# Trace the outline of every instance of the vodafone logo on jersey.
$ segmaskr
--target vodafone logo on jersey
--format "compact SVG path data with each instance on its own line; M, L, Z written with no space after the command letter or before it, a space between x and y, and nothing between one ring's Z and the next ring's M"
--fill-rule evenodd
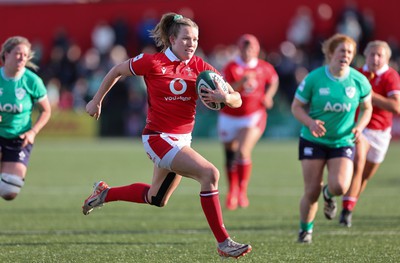
M176 101L178 100L183 101L187 101L191 100L191 97L189 96L190 97L180 96L185 93L187 89L187 84L183 79L177 78L171 81L169 86L170 90L175 96L170 96L164 97L166 101Z
M176 95L180 95L184 93L187 89L187 85L185 81L182 79L175 79L171 81L169 86L172 93Z

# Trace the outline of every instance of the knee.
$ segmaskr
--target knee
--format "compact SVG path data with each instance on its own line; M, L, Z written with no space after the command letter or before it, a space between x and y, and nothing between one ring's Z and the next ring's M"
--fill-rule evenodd
M309 188L305 190L304 197L306 199L310 202L308 203L313 203L317 202L320 195L321 189L323 188L319 187L312 187L314 188Z
M251 151L248 149L241 147L240 149L239 147L237 159L242 160L246 160L251 158Z
M5 200L10 201L16 198L24 184L24 179L16 175L9 174L3 173L2 175L1 173L0 190L0 196Z
M345 194L348 190L350 186L351 185L342 185L344 186L339 186L335 191L335 193L334 191L335 196L340 196Z
M347 192L350 187L350 181L349 183L343 182L339 182L336 184L332 184L332 190L330 185L327 186L329 187L328 189L330 193L336 196L344 195Z
M202 178L203 178L204 183L214 186L215 188L217 187L220 175L219 171L215 166L211 166L211 167L204 170Z

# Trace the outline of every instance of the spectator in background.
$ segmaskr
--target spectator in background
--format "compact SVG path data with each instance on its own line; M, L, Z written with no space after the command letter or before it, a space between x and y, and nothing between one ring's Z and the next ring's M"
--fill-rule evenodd
M37 66L31 62L34 55L31 49L31 43L24 37L18 36L14 36L7 39L3 44L0 53L0 58L3 65L0 69L0 90L1 94L0 99L1 108L0 123L0 150L1 154L0 175L0 196L6 200L12 200L16 198L24 184L28 164L36 135L45 126L49 119L51 114L51 109L44 83L34 72L26 67L36 70ZM32 111L35 104L37 104L39 109L39 115L37 120L32 125L31 117Z
M304 50L296 48L296 47L292 42L288 41L283 41L279 46L279 53L276 53L272 59L272 62L278 74L279 78L279 91L283 93L284 97L289 105L291 104L297 86L308 72L308 63L306 59L307 57Z
M59 95L58 104L58 108L64 110L68 110L73 109L73 90L75 83L80 76L80 72L82 71L81 64L81 49L78 45L74 44L70 44L65 51L61 46L54 46L51 51L50 60L46 67L42 72L42 75L46 81L46 85L48 85L50 81L54 84L57 83L57 86L60 86L58 90ZM54 101L54 97L51 97L53 103ZM54 96L54 93L50 95Z
M360 139L361 133L368 123L372 114L371 95L371 87L366 77L350 66L356 52L356 42L346 35L336 34L324 42L322 48L327 64L310 72L298 87L292 105L292 113L303 125L300 133L299 148L299 158L301 162L304 181L304 193L300 203L300 227L298 242L305 243L311 243L315 216L318 208L318 199L322 190L325 203L324 212L327 219L332 219L336 216L337 206L334 197L344 194L349 189L353 171L354 143ZM328 183L322 188L323 177L325 166L328 171ZM360 108L359 119L355 121L356 108Z
M62 74L62 70L64 62L64 58L66 55L66 50L58 46L53 46L51 49L50 53L50 57L41 75L45 79L43 80L48 81L53 78L57 78L61 81L63 81L61 74Z
M42 41L39 39L35 39L32 43L32 51L33 51L35 55L32 61L34 64L39 66L40 67L42 65L43 61L44 49Z
M114 30L109 24L108 22L104 21L99 21L95 27L93 29L91 37L92 41L92 45L99 51L102 56L106 56L107 54L115 43L115 38L116 38Z
M332 8L329 4L325 3L320 3L317 8L315 23L314 32L313 31L314 39L314 43L313 48L317 49L319 52L320 43L324 40L328 38L332 35L335 26L335 22L333 18L333 12Z
M277 91L279 82L277 73L271 64L263 60L259 59L260 47L258 40L254 35L248 34L244 34L239 38L238 45L241 54L238 56L225 67L224 74L226 81L230 83L234 90L241 94L242 102L242 106L238 108L225 107L219 111L218 126L218 134L220 139L224 146L225 156L225 166L229 188L226 200L226 207L230 210L235 210L238 206L243 208L248 207L249 203L247 193L247 189L252 171L252 151L258 141L262 136L266 127L267 117L266 109L271 109L273 105L273 98Z
M68 89L66 89L64 85L61 86L59 102L58 107L61 110L72 110L73 108L74 103L73 100L73 96L72 92Z
M297 47L300 48L305 49L309 48L313 40L312 35L314 27L314 23L311 11L309 7L305 6L299 6L296 11L295 16L291 19L289 28L288 29L286 39L291 42Z
M113 21L112 25L111 25L115 33L115 45L119 45L122 46L127 47L129 43L129 26L127 22L123 17L120 17Z
M351 187L343 197L342 210L339 223L344 226L351 227L352 223L352 212L359 198L360 194L364 191L368 181L374 176L384 159L390 143L391 137L391 131L393 114L400 114L400 81L399 74L392 68L388 65L391 55L391 50L388 44L383 41L373 41L368 43L364 53L366 60L365 64L359 71L369 79L372 86L372 100L373 110L371 120L363 132L362 140L356 145L355 166Z
M209 63L213 65L217 70L222 71L224 67L238 55L238 51L236 46L232 45L226 46L222 44L217 44L213 49L211 53L208 57L209 61Z
M130 96L132 91L131 88L132 83L130 79L123 77L115 84L115 88L111 90L103 104L104 113L100 125L100 136L115 136L128 135L126 131L126 127L129 119L131 105ZM125 47L118 45L114 45L108 54L108 56L104 58L101 64L101 71L96 73L97 88L99 86L107 71L113 67L127 60L128 56ZM145 118L141 118L142 126L145 122ZM112 101L118 101L118 104L113 104ZM120 118L115 118L115 116L120 116ZM142 104L136 106L144 106Z
M146 84L144 80L143 76L133 76L127 79L129 87L128 88L128 101L127 118L125 128L125 134L129 136L140 136L144 128L146 123L147 101L147 97ZM141 53L154 54L158 52L154 44L152 45L148 45L143 48Z
M130 85L128 91L128 99L127 118L125 121L125 134L129 136L140 136L145 125L146 116L147 108L147 97L146 90L140 87L145 84L142 77L138 76L133 76L134 81L128 83L132 85Z
M375 29L376 29L374 13L372 9L368 8L366 8L362 11L361 16L361 20L362 36L360 42L360 50L364 50L367 44L368 43L374 39L375 35Z
M73 102L73 109L78 112L85 111L86 103L90 100L88 96L88 83L87 79L81 77L77 79L74 85L72 90Z
M46 87L47 89L48 97L50 105L52 109L57 110L59 106L60 98L61 84L58 78L51 78L47 83Z
M345 34L349 36L355 40L358 45L362 38L363 33L362 28L362 16L357 4L356 0L346 0L345 5L341 13L340 13L336 28L337 33Z
M336 21L333 18L333 12L332 8L329 4L325 3L320 3L317 8L314 31L313 34L313 43L308 55L310 59L310 65L309 70L312 70L318 67L323 63L324 59L324 55L320 49L321 43L330 37L336 30L335 25Z
M195 114L197 96L195 86L196 78L202 70L217 70L194 54L198 44L198 26L190 19L174 13L168 13L162 16L161 20L150 33L156 44L162 51L155 54L140 54L115 66L108 72L94 97L87 105L86 109L89 115L98 119L101 113L103 101L106 95L121 78L136 75L143 76L147 86L149 106L146 125L142 135L142 140L147 154L154 164L152 184L137 183L119 187L110 187L103 181L96 183L92 194L85 200L82 208L85 215L89 214L94 208L99 207L108 202L121 201L153 205L159 207L164 207L184 176L193 179L199 182L201 190L200 197L202 208L211 229L218 243L217 250L222 257L240 257L251 251L251 245L237 243L231 239L224 226L220 204L218 188L219 172L217 168L198 153L190 147ZM239 107L241 103L240 93L234 91L228 83L230 93L224 93L217 83L218 89L202 93L203 99L212 102L222 102L231 107Z
M106 73L106 70L101 67L102 63L100 53L96 48L89 48L85 53L81 59L81 68L80 75L88 79L88 96L93 97L97 90L102 80Z
M354 13L350 12L346 12L343 17L341 21L338 23L337 28L337 32L340 33L347 35L353 38L356 42L356 43L360 43L360 41L362 37L363 32L362 31L361 25L358 20L356 15Z
M154 42L152 38L150 36L150 31L156 26L158 22L157 13L154 9L148 9L143 13L142 18L138 23L136 27L137 39L139 42L139 50L141 50L147 46L154 46Z
M76 80L80 77L79 74L79 69L81 56L82 52L80 47L76 44L72 43L68 48L63 59L63 61L60 74L60 79L64 86L68 91L72 92L72 87Z
M70 45L70 39L65 28L63 27L59 27L55 30L52 42L53 46L53 48L58 47L56 48L61 48L65 53Z

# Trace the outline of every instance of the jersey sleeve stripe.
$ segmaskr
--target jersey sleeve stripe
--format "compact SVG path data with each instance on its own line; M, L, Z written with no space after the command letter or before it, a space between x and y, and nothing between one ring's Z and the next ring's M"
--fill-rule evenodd
M47 97L47 95L45 95L37 99L38 102L45 100Z
M371 100L371 93L369 93L369 94L363 97L361 97L360 101L363 102L370 100Z
M391 90L393 91L389 91L387 94L387 98L388 97L395 95L400 95L400 90Z
M136 75L136 74L132 67L133 58L132 57L129 61L129 68L132 74L135 75Z
M298 94L296 94L295 97L297 99L303 103L306 103L304 104L308 103L308 100L304 98Z

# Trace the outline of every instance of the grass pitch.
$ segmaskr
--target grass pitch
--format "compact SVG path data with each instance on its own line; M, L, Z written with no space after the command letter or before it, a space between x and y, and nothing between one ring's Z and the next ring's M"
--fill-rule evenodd
M82 201L91 193L93 183L101 179L113 186L124 185L136 182L151 182L152 164L148 159L138 139L121 140L55 139L38 139L32 155L26 183L19 197L11 202L0 200L0 262L138 262L142 263L195 262L221 262L217 253L215 241L202 212L199 199L199 185L195 181L184 179L165 208L160 208L123 202L110 203L86 216L81 213ZM386 160L361 197L353 217L353 227L349 229L340 227L337 220L328 221L324 218L322 210L322 197L316 220L312 244L308 245L296 243L299 220L298 204L303 190L303 185L299 161L297 159L297 141L261 141L254 151L254 169L249 188L250 208L233 211L223 210L226 228L234 239L240 242L249 242L253 247L253 251L238 261L243 262L400 262L400 211L398 204L400 183L399 170L400 142L392 142ZM195 140L192 146L222 170L223 164L222 146L216 141ZM220 188L221 204L225 202L226 180L221 172Z

